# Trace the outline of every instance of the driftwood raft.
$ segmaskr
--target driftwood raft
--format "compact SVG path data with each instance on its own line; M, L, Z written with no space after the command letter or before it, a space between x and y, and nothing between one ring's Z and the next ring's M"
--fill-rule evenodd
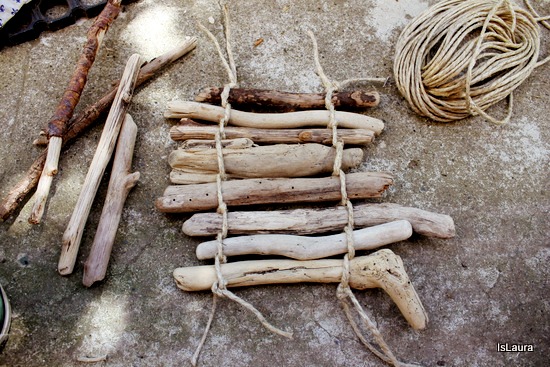
M263 211L243 210L248 205L336 202L342 199L341 182L333 173L336 150L333 145L333 130L328 129L329 113L325 110L308 110L323 107L325 95L289 93L263 90L231 89L228 100L242 108L278 110L282 113L258 113L232 110L228 123L224 128L225 137L216 148L216 139L221 127L211 124L224 116L224 109L201 102L219 103L221 88L208 88L198 95L195 102L177 101L170 103L164 117L182 119L170 129L170 137L181 145L169 155L168 162L172 170L169 177L172 183L156 201L157 210L167 213L188 213L215 210L219 204L218 184L228 207L240 207L227 213L227 233L235 236L222 239L223 256L272 255L289 257L297 260L262 260L222 264L220 270L228 286L304 282L339 282L343 271L341 260L318 260L348 251L346 236L341 233L348 221L346 209L341 206ZM356 250L366 251L408 239L414 231L423 235L444 238L454 237L454 223L449 216L389 203L379 204L363 204L354 205L355 229L353 234ZM359 289L382 287L389 293L411 325L417 329L425 328L428 318L398 256L386 249L369 256L356 258L352 261L350 285ZM358 168L363 161L363 152L359 147L371 143L384 127L382 121L354 112L337 112L338 125L337 134L346 147L342 152L340 168L346 171ZM346 193L351 200L381 197L393 181L391 175L381 172L353 172L346 175ZM176 268L174 275L178 287L190 291L210 289L217 279L215 266ZM214 236L222 231L223 215L215 212L195 213L183 225L183 233L192 236ZM378 105L379 95L350 92L333 94L333 103L348 110ZM218 240L202 242L196 249L197 259L214 259L220 252ZM218 182L220 152L223 159L226 180ZM384 279L389 274L400 274L400 281ZM323 237L307 237L303 235L324 233ZM373 273L363 273L366 268L372 269ZM375 270L376 262L381 270Z

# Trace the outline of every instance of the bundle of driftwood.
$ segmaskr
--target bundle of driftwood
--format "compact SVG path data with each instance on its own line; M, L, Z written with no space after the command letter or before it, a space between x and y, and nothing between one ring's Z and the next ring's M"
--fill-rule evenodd
M197 213L183 223L183 233L192 236L211 236L220 233L224 221L230 236L222 240L223 256L246 255L250 254L286 256L294 260L279 259L244 261L222 264L220 269L227 286L244 286L261 284L311 282L339 282L343 272L342 260L320 259L348 252L346 237L342 232L349 220L346 207L332 205L326 208L306 208L287 210L254 211L241 210L245 205L272 204L338 202L342 195L340 178L332 175L336 151L332 144L332 130L327 128L330 111L318 109L324 106L324 94L300 94L261 90L232 89L228 99L232 108L221 149L216 149L215 137L221 127L208 123L219 121L225 114L224 108L209 104L220 102L221 88L210 88L200 93L195 102L178 101L170 103L165 117L182 119L170 131L171 139L183 143L169 155L171 184L156 202L157 210L167 213L182 213L213 210L219 206L219 184L225 202L231 209L224 220L223 214L215 212ZM354 224L353 238L356 250L372 250L388 244L408 239L414 231L424 235L445 238L454 237L454 222L449 216L393 204L363 204L353 206ZM399 257L390 250L384 249L371 254L354 258L350 266L350 286L359 289L381 287L390 295L413 328L424 329L428 318ZM345 143L340 166L344 171L360 167L364 157L361 147L372 142L384 129L383 121L357 113L337 111L338 126L337 135ZM346 174L346 188L349 199L380 198L394 180L388 173L358 171ZM178 287L187 291L208 290L218 280L215 266L196 266L176 269L174 275ZM377 106L379 99L378 93L334 93L332 102L344 110ZM200 243L195 251L199 260L214 259L220 250L218 240ZM221 150L227 180L217 181L219 171L218 156ZM258 108L285 111L278 113L254 113L241 110ZM326 233L312 237L303 235Z

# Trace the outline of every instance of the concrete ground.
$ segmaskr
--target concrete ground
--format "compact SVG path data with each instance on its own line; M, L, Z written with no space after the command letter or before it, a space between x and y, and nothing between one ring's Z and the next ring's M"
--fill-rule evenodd
M198 37L197 49L137 92L129 109L139 127L133 167L143 175L126 202L106 280L88 290L81 285L82 265L90 249L106 189L104 180L88 221L74 275L63 277L56 272L62 234L71 214L101 132L101 122L62 153L61 168L54 184L43 224L27 225L28 204L17 217L0 224L0 282L10 296L13 312L10 339L0 357L0 366L77 366L79 357L108 356L104 366L186 366L202 335L212 305L210 292L185 293L176 288L171 273L176 267L200 264L193 253L198 240L184 236L179 228L188 215L162 215L153 204L168 183L167 154L176 147L167 134L172 123L162 117L168 101L179 99L192 100L199 89L226 83L228 79L210 40L196 27L199 20L222 39L222 14L216 1L141 0L126 7L106 36L78 110L98 99L118 79L129 56L137 52L149 59L168 50L186 36ZM388 247L400 255L431 319L426 331L412 331L387 295L381 290L356 291L359 301L376 320L381 332L400 360L431 366L547 366L550 352L550 252L549 195L550 129L548 124L550 64L537 69L516 92L511 123L499 127L475 117L448 124L434 123L413 113L391 80L385 85L359 85L376 88L382 95L380 106L367 113L385 120L385 131L368 150L363 169L391 172L396 183L381 200L452 215L458 235L447 241L418 236ZM249 0L230 2L232 42L241 86L317 93L323 89L314 71L311 42L305 31L312 30L317 37L325 72L334 80L363 77L391 77L394 45L403 26L435 1L358 0L352 1L279 0L271 2ZM295 333L292 342L266 331L251 314L232 302L222 299L200 359L201 366L380 366L382 362L362 346L350 327L336 298L336 285L303 285L239 288L236 293L257 307L272 323ZM42 34L38 40L1 50L0 115L0 197L4 197L41 151L31 144L54 111L71 73L92 20L85 20L57 32ZM497 352L497 343L533 344L534 352L515 353ZM542 31L542 55L550 54L550 32ZM550 2L542 0L534 2L542 14L550 13ZM503 116L506 102L491 109L491 114Z

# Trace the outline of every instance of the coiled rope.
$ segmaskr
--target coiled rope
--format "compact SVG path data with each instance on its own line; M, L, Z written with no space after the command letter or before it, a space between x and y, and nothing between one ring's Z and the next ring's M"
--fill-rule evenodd
M447 122L478 114L497 125L509 122L513 107L513 91L538 67L549 61L550 57L539 62L540 44L539 22L548 28L548 17L540 17L526 0L527 11L508 0L445 0L434 5L407 25L398 39L394 64L394 75L398 89L415 112L436 121ZM499 120L485 112L489 107L509 97L507 116Z

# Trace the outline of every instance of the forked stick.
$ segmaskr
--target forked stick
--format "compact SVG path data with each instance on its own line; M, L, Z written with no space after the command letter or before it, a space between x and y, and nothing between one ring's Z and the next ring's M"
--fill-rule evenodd
M137 131L137 126L130 115L127 114L122 126L117 144L112 170L105 202L90 253L84 267L83 283L86 287L90 287L94 282L103 280L107 270L110 256L116 235L125 200L130 191L136 184L140 176L139 172L130 173Z
M405 318L414 329L420 330L425 328L428 321L428 317L420 300L404 268L401 258L390 250L385 249L376 251L373 255L357 257L351 260L349 285L353 288L361 290L369 288L383 288L396 304ZM294 260L265 260L247 261L222 264L221 269L223 277L227 282L227 286L233 287L269 284L282 284L308 282L321 283L333 283L341 281L343 270L343 260L325 260L304 261ZM214 265L179 268L175 269L173 274L178 287L185 291L196 291L209 290L218 279Z
M330 119L330 112L326 110L314 110L284 113L255 113L232 110L229 121L229 125L254 128L283 129L311 126L317 126L326 127ZM173 101L168 104L168 111L163 115L167 118L184 118L199 119L207 121L216 122L220 120L225 114L225 108L196 102L182 101ZM336 118L339 127L344 128L365 129L373 131L377 135L381 133L384 127L384 123L378 119L364 115L355 113L336 111Z
M223 254L227 256L234 256L250 254L265 255L277 255L284 256L299 260L309 260L323 258L347 252L346 235L342 233L329 236L310 237L291 235L274 234L243 236L227 238L223 240ZM401 220L353 231L354 244L355 250L368 250L408 239L413 233L411 224L407 221ZM218 241L213 240L201 243L197 246L196 253L198 259L202 260L214 258L217 252Z

